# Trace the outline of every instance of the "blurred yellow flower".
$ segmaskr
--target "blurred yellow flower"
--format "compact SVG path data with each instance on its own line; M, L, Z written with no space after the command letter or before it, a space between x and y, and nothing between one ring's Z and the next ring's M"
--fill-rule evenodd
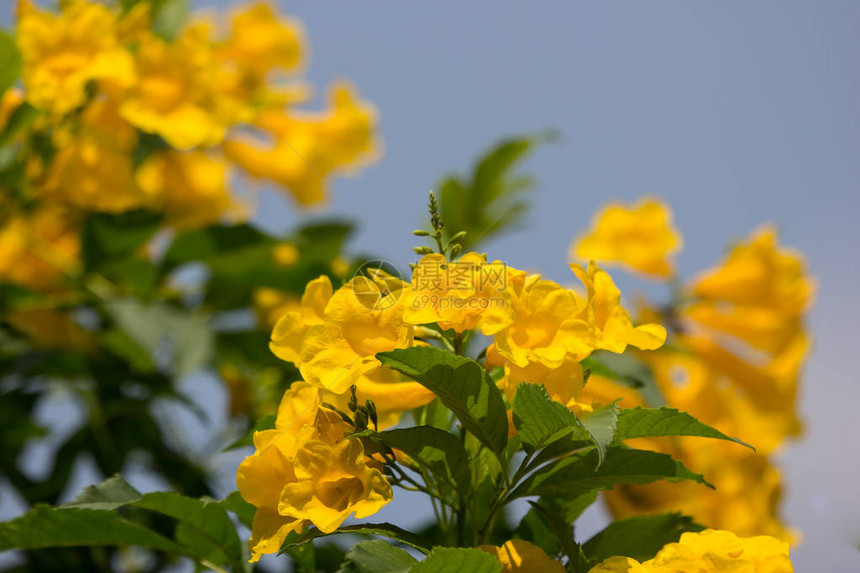
M653 559L640 564L633 559L622 557L613 557L591 569L589 573L623 573L627 572L646 573L724 573L735 572L790 573L794 570L789 557L788 544L772 537L764 536L741 538L729 531L709 529L699 533L684 533L678 542L665 545Z
M602 349L621 354L628 345L644 350L653 350L662 346L666 339L666 329L659 324L649 323L634 327L628 313L621 305L620 299L621 295L610 276L592 261L588 266L587 270L578 264L570 264L571 269L587 288L587 303L581 315L588 327L587 340L589 346L594 349Z
M252 76L245 81L262 80L271 70L295 71L301 66L306 56L306 50L302 26L298 21L280 16L272 6L263 1L239 8L232 15L229 35L219 50L219 56L230 62L245 75Z
M542 549L527 541L519 539L514 539L506 542L500 547L485 545L478 548L497 557L502 565L502 571L508 573L562 573L566 570L560 562L550 558Z
M455 261L448 261L444 255L436 253L423 256L413 270L411 288L405 300L404 320L415 325L437 323L443 329L453 329L458 332L479 328L484 334L493 335L513 323L514 310L508 284L514 274L523 272L508 268L502 261L488 262L485 255L471 252L465 254Z
M227 163L221 157L201 151L180 152L169 150L151 154L140 166L135 175L137 184L158 212L163 212L167 223L178 228L194 228L216 223L224 218L241 219L245 214L245 210L231 195L227 187L228 175Z
M153 35L144 36L137 47L135 58L138 80L129 90L121 107L121 114L128 121L143 131L159 135L173 147L182 150L218 144L223 140L227 128L240 118L240 111L218 91L216 67L208 23L200 21L187 26L179 38L170 43Z
M71 111L85 102L87 82L96 81L122 86L129 86L135 78L131 55L121 44L117 34L117 16L102 4L85 0L68 0L61 3L61 12L57 14L36 8L29 0L19 0L17 11L17 41L24 61L23 78L27 99L33 106L61 114Z
M29 214L8 212L4 211L4 217L0 226L0 282L7 282L20 285L38 291L51 291L61 287L68 275L78 271L79 263L80 242L77 225L74 218L60 210L45 206Z
M273 260L278 266L289 267L295 264L300 259L300 252L298 248L295 244L288 242L281 242L274 247L272 252Z
M369 103L359 100L350 85L341 81L333 86L330 95L332 110L319 114L308 114L279 110L262 110L256 124L267 133L271 142L268 147L244 138L229 139L224 144L225 154L253 177L272 180L290 191L298 203L305 206L325 202L327 195L327 178L333 174L356 169L380 156L380 146L376 138L376 112Z
M668 277L674 273L674 265L670 257L682 247L682 240L679 232L673 227L671 210L667 205L655 199L644 199L630 207L619 204L611 204L595 215L591 230L577 240L571 249L570 258L625 265L636 271L659 277Z

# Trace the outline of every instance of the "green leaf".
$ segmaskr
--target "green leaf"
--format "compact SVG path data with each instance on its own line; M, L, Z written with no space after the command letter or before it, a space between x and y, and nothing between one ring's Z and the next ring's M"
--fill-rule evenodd
M279 555L291 547L316 539L333 535L353 533L383 536L400 542L410 546L425 554L431 551L432 546L427 541L411 532L389 523L381 523L377 524L360 524L349 526L343 526L332 532L327 534L315 528L307 531L299 537L292 540L288 538L279 552Z
M153 356L162 355L165 349L164 343L169 342L169 370L178 376L183 376L209 364L213 356L214 340L207 316L198 312L187 311L161 303L147 304L133 298L121 297L106 301L105 306L120 329Z
M98 484L89 486L71 502L57 506L61 509L70 508L100 510L114 510L118 508L139 501L143 495L129 484L121 476L113 476Z
M618 484L645 484L660 480L676 481L691 480L712 487L701 475L691 472L680 462L667 455L645 450L638 450L619 447L610 447L607 451L604 463L599 466L599 454L593 450L544 466L524 481L511 493L510 498L524 497L536 495L562 495L571 498L596 490L609 489Z
M21 73L22 63L22 59L13 36L4 31L0 30L0 97L2 97L3 93L16 82Z
M40 117L42 113L27 102L23 102L16 107L9 117L5 125L0 132L0 147L8 146L16 137L30 127L36 118Z
M409 571L418 561L406 551L395 547L383 540L372 540L356 544L346 555L347 562L353 567L345 570L359 573L404 573Z
M447 481L451 487L463 491L467 489L470 482L469 459L460 439L448 432L429 426L419 426L407 428L389 430L377 434L378 439L390 447L403 451L415 461L426 468L435 475Z
M188 498L172 492L155 492L143 496L140 500L133 503L135 507L151 510L174 518L178 522L174 534L177 541L187 548L188 552L199 561L232 566L233 571L243 571L245 567L241 541L232 522L219 502Z
M650 408L637 407L630 409L624 409L619 413L616 440L623 440L644 437L669 436L694 436L732 441L755 450L753 447L737 438L730 437L710 426L699 421L689 414L670 407Z
M457 548L435 547L427 557L411 569L409 573L447 573L455 571L474 573L499 573L503 570L501 564L495 556L481 550L473 548Z
M507 440L507 422L506 409L500 392L482 367L474 361L430 346L394 350L377 354L377 358L385 365L420 383L439 397L443 404L451 410L467 430L497 454L504 451Z
M514 422L525 451L530 453L566 436L572 435L572 440L580 442L579 448L592 445L592 437L583 427L573 412L560 403L552 399L541 384L521 383L517 387L512 409Z
M476 244L520 223L528 209L528 203L523 198L524 192L534 186L531 177L517 176L512 171L538 144L552 139L552 133L534 136L516 137L504 140L484 154L479 160L469 178L450 176L438 185L442 218L445 224L444 230L446 241L461 231L468 232L462 241L464 250L472 249Z
M189 17L189 6L187 0L156 0L155 2L153 23L152 28L155 33L167 40L172 40L178 37Z
M161 221L161 215L141 210L117 214L90 213L84 221L82 231L82 251L85 268L89 270L98 270L107 264L133 257L135 251L153 236Z
M271 414L266 416L265 416L258 421L254 428L249 431L245 436L235 441L225 449L227 451L253 445L253 436L256 432L273 429L275 428L276 414Z
M583 418L581 422L597 446L597 450L599 455L599 463L603 463L606 454L606 450L613 441L616 433L616 427L618 419L618 408L614 402L597 410Z
M250 225L244 224L233 226L217 226L184 232L176 237L165 254L163 263L168 270L189 262L198 261L206 262L227 252L241 250L266 244L273 244L274 240Z
M705 528L695 523L692 518L678 513L668 513L659 515L639 516L615 521L587 541L583 546L586 556L590 559L598 562L615 555L629 557L641 562L652 559L664 545L676 542L684 532L700 532Z
M665 399L660 391L650 367L630 353L617 354L606 351L596 351L581 362L583 369L630 387L639 391L645 401L652 406L661 406L665 404Z
M186 554L182 546L139 524L124 519L114 512L83 509L57 509L47 506L39 505L20 517L0 524L0 551L15 549L33 549L76 546L123 546L134 545L175 554Z

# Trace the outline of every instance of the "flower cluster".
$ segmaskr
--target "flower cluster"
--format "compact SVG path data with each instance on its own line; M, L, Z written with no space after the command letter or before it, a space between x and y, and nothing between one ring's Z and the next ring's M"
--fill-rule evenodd
M641 357L651 368L660 391L666 402L729 434L749 436L757 452L734 448L723 442L699 443L684 438L647 440L649 447L670 453L695 470L703 472L716 487L715 491L687 484L653 484L645 486L620 486L607 494L608 507L619 517L678 509L709 526L728 528L741 535L769 535L788 540L792 537L780 521L778 507L781 494L781 477L769 456L789 438L801 432L796 410L797 383L809 344L802 322L815 290L800 254L780 247L773 227L762 227L747 240L734 246L722 263L681 288L677 301L658 311L645 305L642 316L671 326L671 345ZM641 252L652 249L655 267L670 268L670 261L662 259L671 230L669 209L650 200L628 209L616 205L601 218L599 228L613 225L613 260L636 270L643 270ZM618 387L596 377L588 387L592 398L610 400L619 397ZM598 236L610 234L606 228L577 244L574 251L588 252L595 248ZM623 406L642 404L642 397L627 392ZM643 226L647 233L637 227L641 218L648 220Z
M325 202L327 181L331 176L360 168L380 155L375 110L348 83L338 82L329 89L329 109L313 113L297 108L312 95L300 77L308 56L303 27L262 2L237 9L225 23L203 15L179 24L159 13L160 3L138 2L124 8L90 0L65 0L55 12L22 0L18 1L15 37L21 60L21 87L5 91L0 108L0 135L9 149L4 155L3 208L12 220L0 240L0 276L36 289L54 281L55 270L45 270L40 261L26 266L13 265L20 242L39 243L58 226L74 228L90 212L119 213L142 209L162 214L166 226L192 228L248 217L248 202L230 191L237 173L282 186L301 206ZM48 242L34 257L65 263L74 242Z
M641 563L628 557L611 557L590 570L590 573L719 573L733 571L739 571L778 573L791 573L793 569L788 553L788 543L768 536L759 536L748 538L740 538L730 531L718 530L706 530L700 533L684 533L678 542L669 544L663 547L654 558Z

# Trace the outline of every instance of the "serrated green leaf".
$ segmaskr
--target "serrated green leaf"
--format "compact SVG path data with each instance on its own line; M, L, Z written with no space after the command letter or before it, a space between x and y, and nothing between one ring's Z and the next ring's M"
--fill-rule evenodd
M617 354L606 351L596 351L581 362L582 367L592 373L610 379L637 390L649 405L657 407L665 404L665 399L660 391L650 367L630 353Z
M712 487L701 475L691 472L680 462L667 455L645 450L638 450L619 447L610 447L607 451L604 463L599 466L599 454L593 450L545 466L535 472L515 489L509 497L513 498L540 495L563 495L571 498L596 490L609 489L618 484L645 484L661 480L676 481L691 480Z
M495 556L481 550L473 548L457 548L435 547L431 553L422 561L413 567L409 572L414 573L448 573L454 571L459 571L473 573L499 573L503 570L501 564Z
M678 513L658 514L660 515L640 516L615 521L587 541L582 547L588 558L598 562L615 555L628 557L641 561L651 560L664 545L676 542L684 532L700 532L705 528L695 523L692 518Z
M469 459L461 441L449 432L429 426L418 426L407 428L390 430L378 433L376 437L388 446L402 451L439 478L446 480L451 487L463 491L467 490L470 480Z
M434 347L411 347L377 354L377 358L385 365L420 383L439 397L443 404L451 410L467 430L497 454L504 452L507 439L507 419L506 410L501 393L480 365L471 360Z
M581 420L583 426L592 438L597 447L597 451L599 455L599 463L602 464L605 458L606 450L613 441L616 433L616 428L618 420L618 408L614 402L596 410Z
M672 436L694 436L732 441L755 450L753 447L737 438L730 437L710 426L699 421L689 414L670 407L650 408L637 407L630 409L625 409L620 412L618 419L618 427L616 437L618 441L643 437Z
M395 540L410 546L426 554L431 550L432 546L427 541L413 533L389 523L368 524L370 523L341 527L330 533L325 533L317 529L310 529L300 536L292 540L288 538L278 554L282 553L289 547L299 545L315 539L341 534L355 533L362 534L376 535Z
M514 422L525 451L530 453L539 448L544 447L563 437L570 436L570 440L580 442L579 447L584 447L593 444L592 437L580 423L575 414L562 404L553 400L541 384L521 383L517 387L512 409Z
M395 547L383 540L372 540L356 544L346 555L346 559L351 567L348 571L354 571L358 573L404 573L409 571L418 561L406 551Z

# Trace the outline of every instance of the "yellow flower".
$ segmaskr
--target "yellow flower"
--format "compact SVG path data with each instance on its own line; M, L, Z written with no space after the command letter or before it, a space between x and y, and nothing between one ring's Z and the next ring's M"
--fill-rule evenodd
M707 328L730 335L766 352L778 351L797 335L802 328L800 318L810 305L815 291L814 281L807 275L805 262L800 254L778 246L776 229L766 225L755 232L748 241L735 246L720 266L702 274L689 288L695 302L683 311L686 317Z
M392 498L391 488L379 470L367 466L361 441L344 439L349 426L335 413L321 406L320 389L298 381L285 393L278 410L275 429L254 433L255 453L244 460L237 471L237 485L243 498L257 507L250 542L253 563L263 554L277 552L289 532L302 530L310 523L327 532L334 531L350 513L362 518L374 513Z
M228 173L226 164L222 158L200 151L179 152L170 150L150 155L141 165L135 175L137 184L148 196L157 209L165 214L167 223L180 228L194 228L216 223L226 216L236 219L241 218L244 213L242 206L237 204L227 188Z
M359 440L347 439L333 445L320 441L310 441L298 451L293 463L296 481L285 485L281 492L278 510L280 514L308 520L324 532L329 533L338 528L346 518L353 514L358 518L364 518L377 512L392 499L392 488L379 470L367 466L363 448Z
M601 262L622 264L640 272L658 277L667 277L674 273L674 264L669 257L681 248L682 242L680 234L672 225L671 209L660 201L653 199L644 199L630 207L619 204L611 204L595 216L589 233L580 237L571 250L571 258L592 259Z
M33 106L61 114L68 112L84 103L87 83L93 80L125 87L134 81L134 71L131 56L120 43L117 33L118 19L105 5L85 0L71 0L61 3L62 9L59 15L38 9L27 0L19 0L18 9L17 40L23 59L23 78L27 99Z
M226 155L254 177L272 180L289 190L300 205L312 205L326 201L326 180L330 175L349 169L353 170L375 159L380 155L379 144L376 139L376 112L369 104L358 100L352 88L347 83L337 83L332 89L330 94L332 110L321 114L301 114L279 110L263 110L256 125L269 134L270 143L268 147L246 139L230 139L223 144Z
M359 275L336 291L326 305L324 313L324 322L309 329L301 342L300 370L305 380L322 388L340 394L345 392L362 378L381 367L381 362L374 356L379 352L412 346L413 330L411 326L403 322L403 306L399 291L388 292L374 281Z
M60 210L46 206L30 214L10 213L0 223L0 282L14 283L38 291L50 291L60 288L69 274L77 272L79 265L80 240L76 220Z
M261 79L271 70L294 71L301 66L305 57L304 34L301 24L293 19L280 17L270 5L262 1L242 8L233 13L229 36L220 49L220 56L234 64L243 73Z
M666 329L661 325L650 323L634 327L627 311L621 306L620 293L609 275L592 261L586 269L576 263L569 266L586 287L588 298L586 307L582 315L589 329L587 336L588 344L595 349L602 349L621 354L629 344L643 350L653 350L662 346L666 338Z
M278 266L289 267L295 264L300 259L300 252L298 248L295 244L288 242L281 242L274 247L272 252L273 260Z
M301 348L304 337L313 326L322 325L324 320L324 311L334 292L329 278L324 275L309 282L302 297L299 305L288 309L277 321L271 337L270 348L274 354L283 360L297 365L301 363Z
M226 130L241 115L234 102L229 101L218 91L216 65L209 37L209 27L204 21L187 26L177 41L170 43L152 35L143 36L138 46L135 59L139 79L129 91L121 108L121 114L129 122L145 132L158 134L173 147L182 150L200 146L211 146L223 141Z
M513 309L515 318L512 324L497 334L494 340L496 350L512 367L525 368L532 364L537 363L549 368L558 368L564 361L566 356L571 355L579 360L587 356L593 348L588 338L589 328L581 316L585 309L586 301L554 282L531 277L516 298Z
M640 572L669 573L724 573L735 572L790 573L794 571L789 557L788 544L768 536L760 536L748 538L740 538L730 531L709 529L699 533L684 533L677 543L666 544L654 558L641 564L630 558L614 557L591 569L590 573Z
M49 201L56 201L75 209L100 211L117 213L147 206L151 199L134 184L132 154L137 138L135 131L118 114L116 100L112 97L98 99L86 108L74 129L65 125L54 134L54 142L59 150L50 165L45 179L37 189L40 196Z
M437 323L443 329L453 329L458 332L480 328L484 334L493 335L513 323L514 311L508 283L512 276L523 272L510 269L501 261L487 262L485 255L471 252L450 263L444 255L436 253L423 256L413 270L411 288L405 304L404 320L415 325Z
M515 539L506 542L500 547L485 545L478 548L497 557L502 565L502 572L519 573L562 573L566 570L560 562L550 558L542 549L525 540Z

